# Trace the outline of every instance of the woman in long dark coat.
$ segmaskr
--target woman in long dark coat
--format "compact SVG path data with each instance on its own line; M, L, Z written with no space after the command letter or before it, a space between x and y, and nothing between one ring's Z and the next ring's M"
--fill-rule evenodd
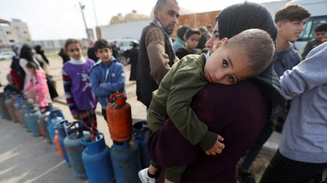
M136 81L137 77L137 67L139 51L139 43L137 41L133 41L132 44L133 44L133 48L130 50L129 55L130 61L129 61L131 65L130 76L129 80L132 81Z

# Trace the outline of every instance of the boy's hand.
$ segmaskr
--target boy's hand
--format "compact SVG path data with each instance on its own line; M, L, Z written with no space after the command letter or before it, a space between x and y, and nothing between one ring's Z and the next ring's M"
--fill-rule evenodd
M219 142L219 141L223 141L224 139L219 135L218 135L216 143L214 144L212 148L206 151L205 151L207 155L212 155L221 154L222 150L226 147L225 146L224 144Z
M75 120L80 120L79 115L78 114L74 114L73 117Z
M101 87L103 86L103 83L102 83L98 86Z

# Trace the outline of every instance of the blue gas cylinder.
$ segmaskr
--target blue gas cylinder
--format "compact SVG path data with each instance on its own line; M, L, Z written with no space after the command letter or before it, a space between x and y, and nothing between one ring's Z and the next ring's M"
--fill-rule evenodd
M12 98L8 97L7 98L6 96L5 105L7 108L7 110L10 116L13 121L18 121L18 120L15 115L14 110L14 106L12 105L14 101L13 100Z
M121 183L139 183L140 181L138 174L138 171L141 170L141 166L140 153L138 143L133 140L132 141L116 142L115 142L110 150L110 154L113 166L116 182Z
M29 109L32 105L33 107L33 100L29 99L23 103L21 107L21 110L18 112L19 116L21 119L23 126L28 130L26 131L30 131L30 130L27 123L25 113L26 115L29 111Z
M66 124L68 124L68 121L66 120L64 120L56 124L56 127L55 127L59 135L58 137L58 141L60 145L60 148L62 152L67 165L70 166L69 160L66 152L64 144L64 140L67 135L65 129Z
M3 113L2 119L3 118L8 120L12 120L12 119L9 113L5 104L6 96L5 98L5 93L0 93L0 106Z
M23 124L21 120L21 117L19 115L19 111L21 110L23 103L27 100L27 96L23 94L21 95L16 95L14 99L15 99L16 102L15 107L15 112L16 110L19 118L19 121Z
M38 120L40 113L38 105L34 104L28 108L28 113L25 114L25 118L27 125L34 136L39 136L41 135L40 130L38 124Z
M79 178L86 178L87 176L86 171L85 171L82 159L83 148L81 143L81 139L86 138L86 141L91 140L91 136L90 135L84 136L83 129L84 127L80 121L74 121L76 122L68 123L65 127L66 133L67 135L64 140L64 144L67 155L75 176Z
M41 113L39 117L38 122L42 128L44 132L44 135L46 139L51 140L49 133L47 127L48 129L48 120L50 112L45 112L47 113Z
M134 140L138 142L140 152L141 156L142 168L146 168L149 167L151 159L150 158L147 148L147 142L149 135L149 129L147 121L142 121L135 123L133 126L133 132Z
M55 125L60 122L64 119L65 119L65 118L61 110L52 110L50 113L48 120L48 127L47 129L50 136L52 142L55 148L56 150L57 148L54 141L55 133Z
M84 149L83 151L82 158L85 170L86 170L87 176L90 183L111 183L115 182L113 170L111 161L110 156L110 152L109 148L105 143L103 134L98 132L97 135L97 140L93 142L92 143L90 138L89 141L85 141L89 139L83 139L82 138L81 143Z

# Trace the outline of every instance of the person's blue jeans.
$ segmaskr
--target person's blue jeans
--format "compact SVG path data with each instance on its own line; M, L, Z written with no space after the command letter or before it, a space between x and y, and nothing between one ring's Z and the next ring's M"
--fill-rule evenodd
M267 124L269 123L265 123L265 124L257 139L256 140L247 152L244 158L244 160L241 166L241 169L248 170L259 153L265 143L270 137L273 132L272 128Z

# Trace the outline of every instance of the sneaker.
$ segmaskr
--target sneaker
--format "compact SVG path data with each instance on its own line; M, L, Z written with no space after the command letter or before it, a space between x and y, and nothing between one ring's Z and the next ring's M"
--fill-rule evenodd
M154 178L150 178L148 175L148 169L150 168L147 168L140 170L138 173L140 179L142 183L156 183L156 179Z

